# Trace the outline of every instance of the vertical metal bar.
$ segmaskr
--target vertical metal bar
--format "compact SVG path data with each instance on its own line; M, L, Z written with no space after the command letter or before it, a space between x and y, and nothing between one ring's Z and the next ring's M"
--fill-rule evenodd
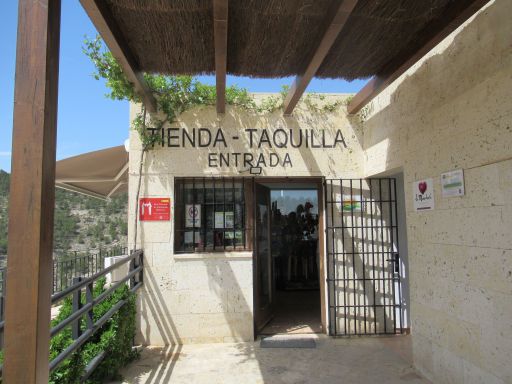
M393 230L394 232L393 223L393 199L391 184L391 177L388 181L389 206L390 216L390 227L389 225L390 233L390 247L391 245L390 251L389 260L393 260L392 263L391 282L393 299L391 303L392 305L391 309L393 313L393 333L396 333L396 316L395 301L396 297L395 286L395 272L394 249L394 241Z
M63 282L64 273L63 272L63 268L62 262L58 262L58 264L56 264L60 267L59 270L59 275L60 285L59 289L62 290Z
M382 178L379 178L379 199L381 219L380 221L381 237L381 253L382 269L383 303L384 333L387 333L386 304L386 286L385 288L386 281L385 258L385 253L384 230L384 214L383 207L382 184Z
M223 247L225 251L226 248L226 237L225 239L226 233L226 192L225 181L225 177L222 177L223 198L223 230L222 234L223 234L222 238L223 242Z
M195 215L196 209L196 197L195 182L195 178L192 178L192 199L193 211ZM196 220L194 217L193 222L193 246L194 252L196 249L196 243L195 239L196 229Z
M185 209L187 205L187 201L185 199L185 187L186 179L180 179L180 183L178 184L181 189L181 194L179 195L179 199L180 199L178 207L183 206L184 210ZM186 219L183 225L180 229L180 236L179 238L182 243L181 245L180 243L180 251L187 251L187 247L185 241L185 234L187 230L186 224L187 226ZM195 220L192 220L192 230L194 230L195 222ZM183 216L185 216L186 215L181 215L183 221ZM178 191L178 188L176 188L176 191ZM174 243L176 244L176 240Z
M131 259L129 263L129 273L131 273L135 268L135 259ZM130 289L134 287L136 283L135 282L135 278L133 275L130 279L129 284Z
M337 296L338 294L336 289L338 284L337 281L337 270L336 266L337 252L335 237L334 212L334 204L333 185L333 181L331 178L330 183L330 191L331 199L330 197L331 211L331 219L332 229L331 233L332 245L332 256L333 274L333 278L332 282L333 286L333 320L334 335L337 335L337 317L338 312L337 303Z
M233 216L233 240L232 244L233 246L233 250L235 250L236 246L235 247L236 241L236 224L235 226L236 220L236 205L235 200L236 202L235 195L235 180L233 176L232 178L232 196Z
M354 323L354 333L358 335L357 324L357 312L359 309L357 305L359 301L356 292L356 273L355 250L355 237L354 233L356 226L354 222L354 205L353 200L354 202L353 191L353 179L350 179L350 190L351 212L351 224L350 229L352 244L352 270L353 292L353 301Z
M240 179L241 185L241 199L242 219L242 239L244 251L246 248L246 236L247 232L246 223L246 211L245 213L246 208L245 203L246 205L245 196L245 181L244 179Z
M186 208L185 190L185 186L186 180L181 178L180 182L181 190L180 201L181 199L181 205L182 205ZM186 251L185 234L187 230L186 227L186 223L185 221L185 225L182 226L180 235L180 241L181 239L183 246L182 244L183 249L180 250L185 251ZM196 229L195 228L195 221L193 218L192 223L192 230ZM182 214L182 218L183 220L183 216Z
M332 248L330 253L329 250L329 230L332 226L332 216L331 219L331 227L329 227L329 215L327 214L329 209L329 205L333 202L328 200L327 185L327 180L324 179L323 183L324 189L324 201L325 217L326 227L324 228L324 232L326 239L326 252L327 256L326 261L327 276L326 274L327 292L327 296L326 294L328 308L329 324L329 335L333 336L332 327L332 311L331 304L332 306L331 297L331 287L332 279L331 275L329 255L332 255L333 258L334 256ZM324 284L324 282L320 280L320 284ZM322 257L322 255L319 256Z
M398 209L397 211L398 199L396 179L393 179L394 187L395 212L396 228L396 249L399 256L397 260L398 266L398 275L397 279L398 291L398 301L400 328L400 333L403 334L403 317L402 304L401 281L401 270L400 266L401 262L400 254L399 241L399 235L398 230L399 226L398 219Z
M86 318L86 323L87 329L93 330L92 329L94 324L93 307L91 306L90 310L87 311ZM86 285L86 303L92 303L93 299L93 282L90 283Z
M344 211L343 202L343 179L340 178L340 196L341 202L340 200L341 207L340 211L341 225L341 233L342 251L341 255L342 255L343 279L344 311L344 335L348 334L347 321L347 293L346 258L345 235Z
M376 261L375 260L375 237L374 232L375 226L373 214L374 207L375 207L373 199L373 179L369 179L370 191L370 222L371 232L372 254L372 266L373 270L371 283L372 283L373 292L374 328L374 333L377 333L377 319L376 300L376 296L377 292L376 285L377 281L375 276L376 272L375 265Z
M216 212L216 208L217 210L216 203L216 188L215 177L212 177L213 185L213 249L215 252L216 246L216 231L217 233L216 226L216 218L215 220Z
M365 205L363 202L363 192L362 179L359 179L360 198L361 224L361 238L362 256L363 288L363 302L364 324L364 334L368 333L367 332L367 318L366 314L367 308L366 283L366 275L365 270L366 266L365 261L366 254L365 253L365 244L366 238L365 234L364 217L364 211Z
M201 212L199 213L202 217L202 212L204 212L204 218L201 220L205 223L204 224L200 223L199 230L203 232L203 251L206 250L207 238L207 231L206 224L207 216L206 218L207 212L207 205L206 194L205 177L202 178L203 190L203 198Z
M74 314L76 312L82 307L81 298L82 289L79 289L74 292L73 291L72 302L72 308ZM81 334L81 329L80 325L81 321L81 317L80 317L72 323L72 337L75 341ZM80 277L74 277L73 280L73 284L77 284L77 283L81 282L82 278Z

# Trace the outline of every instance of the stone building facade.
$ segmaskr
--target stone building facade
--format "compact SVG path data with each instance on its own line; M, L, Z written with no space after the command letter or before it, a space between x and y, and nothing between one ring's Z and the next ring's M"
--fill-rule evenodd
M364 119L347 115L343 106L332 112L318 111L300 103L292 117L283 117L280 111L263 115L228 106L225 116L217 116L214 107L199 107L183 113L165 134L173 137L148 152L143 164L140 197L171 197L171 221L138 222L137 244L145 250L145 281L139 300L140 342L155 345L197 342L226 342L254 340L254 270L252 249L229 252L175 252L176 179L193 177L289 178L359 179L394 176L404 192L397 190L398 208L403 214L400 252L405 254L403 303L408 312L404 325L412 333L414 365L435 383L511 383L512 329L512 152L512 25L508 20L512 12L512 2L498 0L491 3L456 31L390 86L364 109ZM129 239L133 239L141 146L136 132L130 132L130 190ZM433 179L435 206L431 211L415 211L413 205L414 181ZM461 197L442 197L440 174L456 169L464 170L465 194ZM332 318L327 307L329 287L323 283L322 291L324 331L328 330ZM289 133L296 139L300 130L309 136L309 145L291 146ZM324 236L320 252L326 278L329 247ZM210 131L208 145L199 145L199 128ZM326 100L345 99L347 95L326 95ZM327 225L331 219L326 211L322 224ZM140 110L132 104L131 117ZM258 168L258 175L251 175L251 167Z

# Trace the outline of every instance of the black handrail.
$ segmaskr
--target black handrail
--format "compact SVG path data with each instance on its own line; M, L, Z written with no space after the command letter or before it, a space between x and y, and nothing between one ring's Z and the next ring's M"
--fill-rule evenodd
M77 277L74 284L62 291L52 295L51 302L54 304L73 294L73 313L56 325L50 331L51 337L53 337L66 328L72 326L72 332L73 342L49 363L50 372L57 368L61 363L86 342L121 308L127 303L127 299L122 299L111 308L99 319L93 323L93 313L94 307L102 302L117 290L120 286L129 282L130 290L132 293L139 289L143 283L143 250L137 250L108 267L85 278ZM92 293L94 283L100 278L114 270L126 264L129 263L129 272L121 279L113 284L98 296L94 299ZM86 368L81 380L85 381L105 356L105 352L101 352L93 358ZM86 315L86 329L82 332L80 325L80 320ZM85 289L85 293L86 302L82 304L82 290ZM2 332L4 327L4 321L0 321L0 332ZM3 368L0 364L0 375Z
M51 329L52 336L56 335L66 327L71 325L73 328L73 336L74 340L69 346L50 362L50 372L56 368L67 358L90 338L107 321L123 306L127 303L126 299L121 300L117 303L99 319L93 323L93 310L95 306L103 301L116 291L120 286L130 280L130 291L135 292L142 284L143 262L143 254L142 250L137 250L121 260L87 278L80 279L70 287L63 291L57 293L52 296L52 304L60 301L73 293L73 303L74 313ZM111 286L99 296L94 299L92 293L93 285L96 280L130 261L129 273L120 280ZM80 320L85 314L87 317L86 330L82 333L80 329ZM86 289L86 302L82 305L81 300L83 287ZM99 360L90 366L94 369L99 364ZM90 376L90 372L86 372L86 376ZM100 354L94 358L100 359Z

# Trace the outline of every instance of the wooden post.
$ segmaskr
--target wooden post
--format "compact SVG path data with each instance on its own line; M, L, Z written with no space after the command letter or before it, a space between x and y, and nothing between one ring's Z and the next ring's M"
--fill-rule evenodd
M13 126L12 165L9 214L5 336L5 362L3 372L3 382L10 384L18 383L31 384L48 382L49 368L50 315L52 282L52 263L56 134L61 0L19 0L15 93Z

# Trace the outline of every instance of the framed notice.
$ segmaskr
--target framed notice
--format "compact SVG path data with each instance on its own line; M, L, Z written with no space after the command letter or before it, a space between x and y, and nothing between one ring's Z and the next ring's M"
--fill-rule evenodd
M171 208L170 207L170 198L139 198L139 221L169 221Z
M343 195L342 208L343 212L361 212L362 208L361 196L359 195Z
M234 226L234 212L232 211L228 211L226 212L215 212L215 228L233 228Z
M415 181L413 184L413 202L415 211L419 211L434 210L434 188L432 179L425 179L423 180Z
M441 174L441 178L442 196L447 197L464 196L465 192L464 187L464 174L462 169L456 170Z
M185 227L190 228L197 227L201 227L201 205L199 204L186 204L185 207Z

